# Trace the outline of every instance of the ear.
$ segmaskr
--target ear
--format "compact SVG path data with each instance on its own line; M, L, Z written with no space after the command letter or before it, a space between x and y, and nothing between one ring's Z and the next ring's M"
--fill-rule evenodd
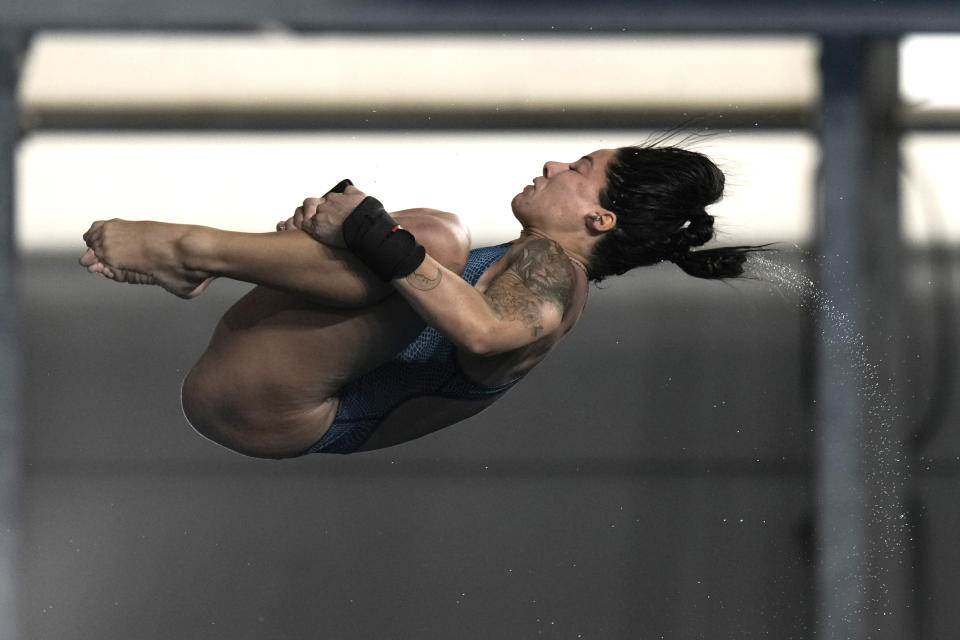
M595 233L604 233L609 231L615 227L617 222L617 216L612 211L600 208L587 215L586 220L586 225L589 230Z

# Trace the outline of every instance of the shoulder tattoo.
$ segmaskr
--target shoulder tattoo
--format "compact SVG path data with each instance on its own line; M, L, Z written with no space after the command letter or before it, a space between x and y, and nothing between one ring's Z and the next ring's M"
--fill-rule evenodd
M541 304L545 302L555 305L561 314L565 313L571 302L574 279L567 257L559 246L548 240L530 241L506 274L514 277L501 277L492 283L485 296L491 308L497 316L503 319L520 321L530 329L532 337L539 337L544 331Z
M575 279L569 259L557 243L545 239L528 242L513 267L528 288L540 297L556 305L562 315L571 305Z

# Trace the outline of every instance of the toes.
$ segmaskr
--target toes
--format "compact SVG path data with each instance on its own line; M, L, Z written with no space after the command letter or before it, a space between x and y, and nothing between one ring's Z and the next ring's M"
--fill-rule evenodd
M90 268L100 262L93 250L88 248L79 260L79 265Z

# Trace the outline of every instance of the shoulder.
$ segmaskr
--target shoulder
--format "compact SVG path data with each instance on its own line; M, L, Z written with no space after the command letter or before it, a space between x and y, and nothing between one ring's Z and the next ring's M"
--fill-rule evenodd
M523 243L519 253L510 266L510 270L516 274L533 293L557 305L563 313L570 307L576 285L576 275L572 264L560 245L553 241L545 238L534 238Z

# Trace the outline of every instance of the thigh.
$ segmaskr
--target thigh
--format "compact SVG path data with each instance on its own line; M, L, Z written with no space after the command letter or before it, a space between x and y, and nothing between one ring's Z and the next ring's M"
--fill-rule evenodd
M311 405L332 395L346 382L377 366L408 344L424 328L424 323L400 296L392 295L373 305L360 309L331 309L306 303L287 294L263 287L257 287L235 304L222 318L203 357L217 360L219 369L234 369L244 372L255 384L269 387L271 393L291 396L290 401Z
M295 411L311 407L334 394L346 382L377 366L408 344L424 326L423 322L399 296L393 295L370 307L358 310L334 310L306 304L284 293L258 286L235 304L220 321L208 347L197 366L209 369L224 380L225 391L236 397L269 405L270 410L285 409Z
M336 394L342 385L386 361L411 341L425 324L399 296L392 296L365 310L331 310L305 304L287 294L258 286L234 305L218 324L209 346L188 375L183 388L183 407L192 425L208 438L243 454L267 457L285 457L303 453L326 432L336 411Z

